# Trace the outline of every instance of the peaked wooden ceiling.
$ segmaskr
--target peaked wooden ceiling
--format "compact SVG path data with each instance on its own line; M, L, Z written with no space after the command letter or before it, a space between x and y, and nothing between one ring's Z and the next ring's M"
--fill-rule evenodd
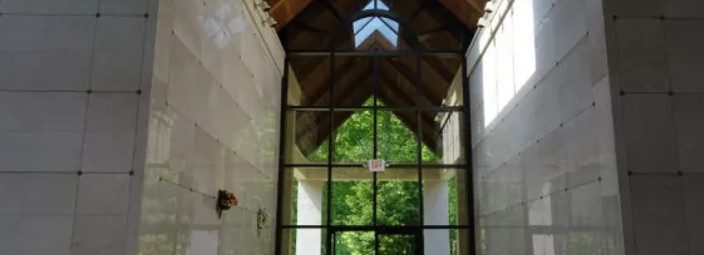
M461 53L465 50L461 35L471 36L485 0L381 0L390 7L390 11L365 11L361 9L372 0L269 0L271 14L277 21L281 39L288 50L295 51L343 52L370 51L449 52ZM441 106L460 66L461 60L457 54L450 57L439 57L434 55L384 56L373 58L366 56L337 56L331 59L328 54L319 57L293 56L289 58L291 67L301 87L301 106L322 107L359 107L374 94L389 107L401 107L414 106L426 108ZM353 112L337 112L334 117L324 112L310 112L296 117L296 143L305 155L313 151L328 138L330 118L333 118L333 130L340 126ZM441 137L441 124L434 121L438 112L424 111L418 116L415 111L394 111L395 115L433 150ZM376 30L357 47L352 22L364 17L386 17L399 23L398 42L392 43ZM334 89L330 92L331 83Z
M483 10L486 0L436 0L449 10L468 27L474 27L479 17L483 14ZM277 21L277 30L279 30L290 22L307 7L316 0L266 0L271 7L269 12Z

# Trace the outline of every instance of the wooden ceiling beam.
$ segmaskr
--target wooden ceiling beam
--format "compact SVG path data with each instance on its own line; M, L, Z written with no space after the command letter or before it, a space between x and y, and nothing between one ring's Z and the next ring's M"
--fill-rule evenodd
M318 0L335 18L337 21L343 24L347 23L347 19L340 13L330 1L331 0Z
M483 13L483 10L487 1L488 0L462 0L468 2L475 10L481 13Z
M453 72L449 71L448 67L437 58L429 57L423 57L422 62L426 63L431 69L441 77L444 81L446 85L449 85L454 79L455 74Z
M437 149L433 145L437 140L437 132L434 131L440 127L433 121L429 122L423 121L420 124L420 132L423 134L421 135L423 141L427 146L433 150ZM419 135L418 132L418 127L419 121L415 111L391 111L394 115L398 117L406 126L410 130L416 135L416 139ZM382 98L390 103L402 96L391 89L384 89L381 93ZM429 117L425 116L420 119L428 119ZM427 115L428 113L424 111L423 115Z
M311 33L317 34L325 36L333 36L333 33L330 32L324 29L318 28L311 25L307 23L301 22L295 19L291 21L291 26L295 27L297 29Z
M392 70L396 70L401 78L404 80L395 82L397 90L406 92L412 100L416 105L423 107L430 107L438 104L433 104L433 100L428 98L425 94L420 91L423 86L419 86L409 75L411 75L406 71L400 69L408 69L406 68L399 67L392 63L387 63L383 66L390 66ZM386 74L385 72L379 72L383 74L381 77L383 78L387 78L387 80L391 80Z
M368 66L360 65L355 65L355 58L349 58L344 63L338 70L342 70L339 72L334 72L332 76L328 77L321 85L317 86L317 87L321 88L310 94L311 94L310 99L306 99L307 102L306 105L318 106L329 105L329 91L331 84L338 84L341 79L347 76L352 70L356 70L362 68L362 70L370 68ZM308 102L313 102L312 104Z
M401 93L399 94L394 94L397 96L393 98L383 98L387 101L400 100L401 102L396 101L392 102L387 102L387 106L393 107L413 105L419 105L418 100L415 95L409 95L409 93ZM379 73L379 78L381 85L381 91L383 95L386 91L395 90L401 90L401 87L408 87L406 86L398 84L403 82L402 81L398 81L383 73ZM412 90L416 90L416 88L412 88ZM408 92L407 90L403 92Z
M299 22L310 24L321 24L316 22L319 18L319 17L323 16L322 14L326 13L323 6L322 6L314 0L307 8L305 15L294 18L297 20L302 20ZM299 36L303 32L302 30L292 29L293 32L289 31L289 39L288 37L289 42L294 42Z
M361 92L363 94L367 94L371 95L371 86L367 86L361 87L355 85L363 83L361 82L366 82L371 79L371 69L367 68L358 68L351 73L345 76L350 76L347 83L341 83L336 89L335 97L332 103L340 103L337 97L343 97L349 95L357 94ZM322 105L327 105L328 99L330 97L330 93L322 93L318 101ZM313 129L306 127L296 132L309 132ZM300 137L300 134L295 137ZM363 102L359 104L361 106ZM355 103L355 101L351 103Z
M428 82L422 81L416 82L415 79L409 77L414 77L413 74L415 70L411 71L404 65L398 61L389 58L390 65L395 69L413 84L417 84L416 86L420 88L424 92L429 91L430 101L433 102L438 102L431 105L439 105L439 101L440 103L444 97L443 93L438 93L437 94L435 90L431 90L431 86L426 83ZM427 88L427 90L423 90L423 88Z
M430 4L432 0L425 0L417 4L416 8L413 10L407 18L408 21L410 22L416 17Z
M326 62L325 60L330 58L324 58L320 57L318 61L312 61L298 70L313 70L311 71L299 74L297 72L297 76L299 79L299 81L304 82L308 77L308 75L318 70L321 66L325 67L325 65L321 65ZM336 40L331 43L332 47L337 48L347 43L351 42L352 37L344 36L338 36L336 37L328 37L328 40ZM308 59L314 59L313 57Z
M444 25L442 25L437 27L423 32L418 35L418 40L421 42L423 42L432 37L446 31L446 26ZM454 37L458 38L457 34L451 33L453 36Z
M447 83L451 82L454 78L454 74L446 68L444 64L442 64L438 59L432 58L428 58L424 57L420 59L427 64ZM404 42L408 45L415 49L426 48L424 44L420 42L418 37L407 31L400 31L399 36L402 40Z
M315 0L279 0L275 2L270 0L269 3L271 8L268 13L277 21L276 29L277 31L284 27L301 13L307 6L311 4Z
M315 121L296 120L297 124L301 121L301 125L296 125L296 142L301 150L306 155L314 150L328 138L330 123L330 116L325 112L315 112ZM333 102L341 103L341 100L349 100L351 105L356 105L361 106L366 98L372 95L371 87L366 88L361 88L354 86L355 84L368 83L371 78L371 70L367 68L363 72L355 76L354 80L348 83L343 87L340 87L340 93L336 93L335 97L343 97L334 99ZM345 121L350 116L337 114L334 120L333 125L335 129ZM315 137L316 141L309 141L304 138ZM325 93L325 97L329 97L329 93Z
M476 27L476 23L483 14L484 2L487 0L438 0L443 6L459 20L463 23L469 28L473 28Z

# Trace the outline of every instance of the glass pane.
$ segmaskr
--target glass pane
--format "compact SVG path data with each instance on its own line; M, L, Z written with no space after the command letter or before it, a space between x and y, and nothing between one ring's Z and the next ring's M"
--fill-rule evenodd
M314 229L307 228L303 229L283 229L281 233L282 235L281 241L282 245L281 246L283 250L282 254L298 255L321 254L326 254L325 251L326 247L325 245L327 236L326 235L326 229ZM245 254L255 254L255 251L250 252L242 251L243 247L235 247L236 250Z
M449 111L426 111L421 114L423 133L423 142L430 150L423 150L423 162L429 164L461 164L465 163L465 133L463 112Z
M327 164L328 152L329 121L330 113L323 111L288 111L285 129L286 135L285 147L286 149L284 157L287 163L311 164Z
M418 225L420 222L420 197L417 167L413 167L388 169L384 172L377 174L377 225Z
M324 208L325 204L325 193L327 181L327 168L320 167L312 168L300 168L289 168L285 169L283 191L282 195L283 197L282 211L287 213L282 214L283 225L299 225L316 226L325 225L326 212Z
M357 107L361 106L370 98L372 98L372 86L373 82L372 67L372 60L368 57L354 57L336 56L334 69L331 80L333 86L334 99L332 104L337 107Z
M332 178L333 178L331 203L332 207L331 214L333 225L372 225L373 209L372 210L373 199L373 174L368 170L361 168L340 168L333 169Z
M299 106L305 106L326 107L330 105L329 89L330 85L329 81L330 73L330 57L315 57L292 57L290 61L291 65L288 83L288 96L287 101L288 105Z
M333 161L339 163L357 163L361 164L372 158L373 148L373 118L372 111L366 110L360 110L356 111L337 111L333 113L335 126L333 150Z
M379 110L377 118L378 152L379 158L384 159L390 163L417 163L418 153L418 141L416 135L418 128L418 117L416 111L383 111Z
M424 225L438 225L442 226L453 225L467 225L467 206L466 177L467 169L443 169L435 168L427 169L423 169L423 201Z
M334 242L333 254L338 255L361 255L374 254L374 232L368 231L366 232L358 231L356 232L339 232L334 235Z
M417 244L415 235L379 235L379 255L411 255L416 254Z
M428 106L432 105L427 96L420 93L419 79L417 65L419 58L412 56L399 56L395 57L390 57L378 58L377 71L379 84L377 94L379 98L383 101L386 106L393 107L414 106L412 105Z
M462 98L462 82L460 72L461 62L459 58L453 57L444 58L438 57L422 57L420 64L421 93L430 101L433 106L459 106L463 105Z
M465 229L426 229L424 232L424 246L425 254L442 255L466 255L470 254L469 237L469 230Z

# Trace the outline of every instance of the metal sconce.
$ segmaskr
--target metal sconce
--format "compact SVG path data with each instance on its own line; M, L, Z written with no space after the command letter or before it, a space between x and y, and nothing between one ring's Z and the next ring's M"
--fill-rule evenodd
M492 13L496 8L496 3L495 5L494 1L487 1L485 5L484 12L488 13Z
M268 222L268 215L265 210L266 209L259 208L257 212L257 229L263 229L264 227Z
M255 7L256 7L262 12L258 14L261 19L262 24L268 25L269 26L273 28L277 26L277 22L274 18L270 16L268 12L272 9L270 5L266 2L262 0L258 1L260 2L255 3Z
M255 6L261 9L262 11L267 12L271 10L271 9L270 5L266 2L262 0L256 3Z
M267 24L271 27L274 28L278 24L276 20L273 17L269 16L268 17L265 22Z
M487 23L487 21L484 17L480 17L482 18L479 18L477 23L477 27L482 28L486 27Z

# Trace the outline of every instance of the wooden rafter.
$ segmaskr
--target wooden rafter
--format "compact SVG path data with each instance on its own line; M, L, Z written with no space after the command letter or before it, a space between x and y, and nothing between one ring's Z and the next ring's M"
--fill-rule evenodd
M415 111L393 111L392 113L400 119L406 126L410 130L417 136L422 137L425 144L432 149L436 149L434 145L437 141L437 132L434 131L440 127L433 121L422 121L420 124L420 131L423 135L418 135L418 119ZM389 89L383 89L380 96L381 96L383 100L390 104L395 104L395 101L402 97L399 92L394 90L389 86L385 86ZM422 112L423 120L430 119L430 112Z
M268 2L271 7L269 13L277 22L276 27L277 31L284 27L291 21L295 18L310 4L315 0L269 0Z
M388 1L392 11L360 10L368 0L273 0L275 9L289 2L304 5L295 17L288 20L278 20L280 27L286 26L286 45L288 49L297 51L330 52L330 56L311 54L306 57L292 56L290 62L301 87L303 106L327 106L329 101L336 107L359 107L374 93L390 107L415 105L422 107L440 106L460 66L460 60L449 61L440 57L424 56L395 57L375 56L380 61L375 65L367 57L329 57L339 51L414 51L425 52L449 50L460 50L463 45L460 34L471 32L482 9L484 0L406 0ZM303 153L308 154L320 146L328 137L331 127L334 131L345 122L354 112L336 111L333 117L325 111L313 111L296 118L296 142ZM374 32L359 47L355 47L352 21L361 15L382 16L387 15L401 24L398 33L399 39L397 44L388 43L378 31ZM423 143L435 150L441 136L438 135L439 123L434 122L434 112L422 112L420 121L415 111L401 112L396 114L402 122L417 134L423 136ZM330 84L335 84L331 99ZM336 69L329 75L331 64Z
M306 105L313 105L315 106L328 105L329 101L329 88L331 84L336 87L343 78L354 78L349 75L354 70L360 70L368 69L368 66L360 65L356 62L354 58L346 58L346 60L341 66L338 70L341 70L338 72L334 72L328 79L323 81L323 83L315 87L320 88L310 93L312 96L308 99Z
M434 89L429 89L438 86L432 86L426 81L428 81L427 77L422 77L421 81L419 81L417 86L425 93L430 93L426 96L430 97L429 101L436 102L432 105L439 105L439 103L445 95L441 92L435 92L440 90ZM413 79L415 70L410 70L407 66L402 64L400 61L389 58L388 60L391 64L391 65L397 72L406 77L409 82L414 83L414 79Z
M296 141L302 151L307 154L311 152L326 140L329 133L329 115L325 112L310 112L317 117L312 120L296 119ZM365 100L372 95L371 87L363 88L355 87L354 84L367 83L371 80L371 71L367 68L358 75L354 75L355 79L348 83L342 84L339 88L340 93L335 93L336 98L335 102L338 104L343 104L343 100L348 100L350 105L362 105ZM347 119L350 115L336 114L333 125L336 128ZM310 141L309 137L315 137L317 140ZM325 92L325 98L330 94Z
M381 61L384 62L381 66L383 70L389 70L385 72L380 72L385 75L382 77L388 77L386 74L389 73L399 73L396 75L402 79L393 82L395 89L405 92L411 100L413 104L424 107L429 107L434 105L433 100L437 101L438 99L428 98L432 95L427 95L421 92L422 85L414 81L414 80L407 71L401 71L408 69L404 66L397 66L398 64L389 63L386 61Z
M458 19L468 27L472 27L476 26L477 21L483 14L483 10L486 0L437 0Z

